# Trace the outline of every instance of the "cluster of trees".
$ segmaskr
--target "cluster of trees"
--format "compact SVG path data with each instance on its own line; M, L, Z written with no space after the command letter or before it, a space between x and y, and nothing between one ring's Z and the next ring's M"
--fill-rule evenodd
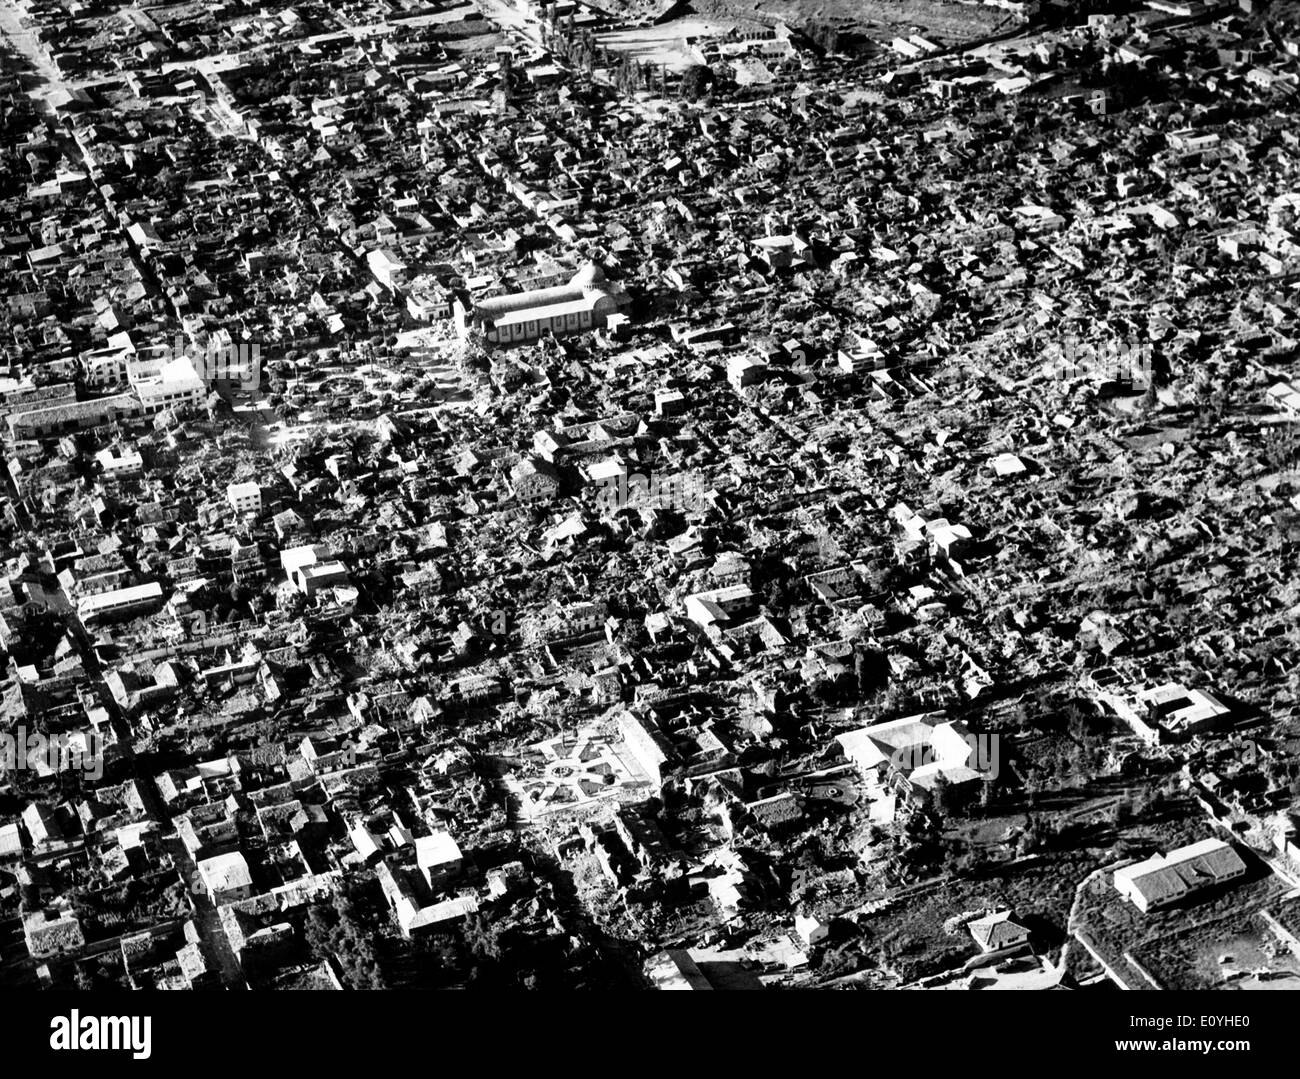
M477 913L467 919L456 934L435 934L420 940L416 946L425 973L438 986L472 985L477 988L498 989L537 988L540 974L532 965L541 959L541 952L531 948L509 951L503 942L501 925Z
M942 828L942 818L929 809L917 806L912 808L902 822L901 834L897 838L899 845L898 856L902 864L917 868L934 865L945 861L945 845Z
M130 987L124 964L119 954L111 954L95 959L88 959L78 963L75 968L73 978L73 987L80 991L103 990L128 990Z
M288 95L302 100L329 94L331 78L339 72L335 64L311 69L299 68L286 83L284 71L279 68L265 63L250 71L248 76L234 88L240 103L261 104L279 97Z
M1295 469L1300 461L1300 434L1294 426L1288 424L1271 428L1265 433L1263 443L1264 458L1273 469L1279 471Z
M616 86L627 93L643 90L667 94L667 68L662 65L643 63L626 54L611 52L598 44L593 32L587 28L577 29L572 12L562 20L558 16L556 6L552 4L545 12L542 22L543 39L548 48L562 56L588 77L592 76L597 65L609 70Z
M715 80L711 68L705 65L692 65L683 72L680 90L681 97L686 100L695 101L707 94Z
M1015 711L1015 722L1021 733L1033 727L1056 732L1057 736L1049 740L1033 760L1025 762L1024 771L1026 786L1031 802L1034 792L1073 782L1086 781L1103 769L1105 761L1106 723L1092 708L1076 701L1067 701L1059 709L1053 709L1045 696L1037 701L1037 716L1022 704Z
M1150 71L1135 64L1118 63L1104 58L1099 62L1084 68L1080 74L1080 86L1088 88L1104 88L1119 106L1126 107L1147 100L1159 100L1165 95L1164 78L1158 72Z
M343 980L353 989L385 989L385 980L372 944L373 933L364 923L357 905L348 891L339 891L331 906L318 905L311 908L304 929L306 943L316 959L335 958L341 971Z
M612 64L612 76L616 86L626 92L635 92L641 90L657 92L661 95L666 95L668 91L667 70L665 66L639 62L630 56L622 55Z
M597 44L593 32L589 29L577 30L572 12L562 21L558 16L556 5L551 5L546 11L542 21L542 35L545 44L590 77L598 60L602 66L609 66L611 55Z
M1143 819L1165 807L1174 797L1174 792L1162 787L1151 789L1142 789L1125 794L1117 801L1111 811L1111 820L1113 824L1120 825Z
M1060 833L1059 825L1051 820L1031 816L1027 818L1026 824L1017 842L1017 852L1020 856L1052 850L1057 844Z
M1098 743L1083 743L1070 739L1053 739L1048 751L1039 756L1037 760L1026 766L1025 777L1026 788L1032 803L1035 793L1080 781L1085 781L1097 772L1101 764L1103 751Z
M241 104L254 106L264 104L282 95L288 89L279 77L269 76L250 78L238 87L237 97Z

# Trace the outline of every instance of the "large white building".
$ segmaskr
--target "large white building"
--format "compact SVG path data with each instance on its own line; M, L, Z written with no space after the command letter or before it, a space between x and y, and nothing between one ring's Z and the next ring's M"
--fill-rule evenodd
M227 486L227 497L236 514L259 514L262 509L262 497L260 484L251 482L233 483Z
M415 839L415 847L417 867L432 891L438 892L458 876L463 864L463 855L454 838L446 831L440 830Z
M416 321L427 322L452 318L452 304L450 294L436 278L426 275L422 275L412 280L406 300L407 313Z
M407 266L398 255L385 248L377 248L367 253L367 264L376 281L392 292L396 292L407 284Z
M1216 729L1226 722L1232 710L1210 693L1201 689L1190 689L1180 682L1170 682L1137 691L1131 695L1102 688L1101 697L1131 728L1139 737L1152 744L1165 740L1180 740Z
M180 356L163 363L156 368L156 373L151 373L145 365L128 364L128 376L141 404L141 411L146 414L161 412L168 408L200 405L206 398L206 387L204 381L200 378L193 361L187 356Z
M334 558L327 546L317 544L289 548L281 551L281 564L290 582L310 599L321 589L335 585L348 585L349 575L346 565Z
M237 851L200 860L197 866L200 877L213 903L219 905L245 899L252 895L253 885L250 869L243 854Z
M1143 912L1167 906L1210 887L1244 876L1248 867L1230 844L1218 839L1205 839L1162 855L1158 853L1145 860L1115 871L1113 878L1115 888Z
M905 717L841 734L836 737L845 754L874 789L874 800L892 808L883 815L890 818L894 804L890 792L900 782L906 790L925 799L943 782L955 787L981 781L986 769L991 776L996 760L980 760L976 739L961 721L945 721L942 711Z
M77 609L78 617L84 624L102 619L140 613L163 600L162 586L155 581L141 585L107 591L84 597L78 601Z

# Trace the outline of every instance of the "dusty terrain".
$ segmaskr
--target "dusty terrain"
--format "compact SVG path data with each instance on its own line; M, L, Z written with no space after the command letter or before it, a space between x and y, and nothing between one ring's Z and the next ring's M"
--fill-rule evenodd
M899 34L922 33L945 45L957 44L997 33L1013 25L1012 17L1002 9L981 5L936 2L932 0L747 0L694 0L689 7L698 14L782 20L799 29L813 24L830 26L886 41Z

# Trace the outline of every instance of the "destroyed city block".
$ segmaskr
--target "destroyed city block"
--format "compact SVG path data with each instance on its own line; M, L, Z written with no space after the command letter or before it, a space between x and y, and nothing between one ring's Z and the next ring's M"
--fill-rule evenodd
M214 0L0 0L0 986L23 989L1300 989L1300 13L1298 0Z

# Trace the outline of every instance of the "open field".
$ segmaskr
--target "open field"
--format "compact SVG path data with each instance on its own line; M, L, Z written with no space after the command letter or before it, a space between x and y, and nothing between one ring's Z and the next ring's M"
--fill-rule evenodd
M931 890L920 888L901 901L860 921L864 943L884 958L887 967L902 984L955 969L980 954L964 924L964 916L1010 908L1035 927L1040 953L1053 953L1073 900L1075 883L1096 867L1098 859L1086 852L1072 850L1047 854L1000 871L995 869L976 879L951 878Z
M1175 934L1148 942L1133 951L1134 957L1168 989L1211 989L1229 986L1244 989L1300 989L1300 962L1257 915L1238 914L1213 923L1197 925Z
M756 0L747 4L736 0L694 0L690 7L699 14L783 20L798 28L814 23L857 32L886 42L898 34L921 33L943 45L952 45L997 33L1013 25L1008 12L991 6L938 2L934 0L790 0Z
M602 47L621 54L629 54L639 62L666 66L671 71L680 71L692 62L683 44L686 38L708 38L720 36L733 27L760 25L751 20L740 20L733 18L684 18L669 21L659 25L616 30L598 35L598 41Z

